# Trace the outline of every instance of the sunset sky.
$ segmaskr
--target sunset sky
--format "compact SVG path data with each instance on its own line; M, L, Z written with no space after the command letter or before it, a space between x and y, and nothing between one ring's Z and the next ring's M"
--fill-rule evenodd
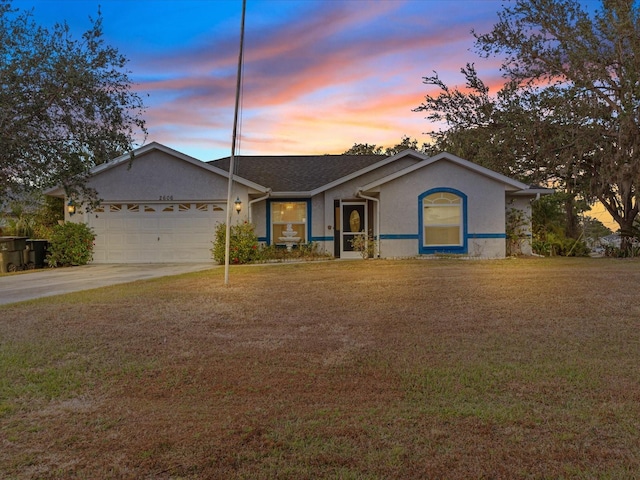
M468 62L475 61L482 78L491 83L499 81L498 60L483 60L473 52L472 28L481 33L489 31L495 22L503 0L247 0L240 154L298 154L341 153L357 142L389 146L396 144L406 135L423 142L429 139L426 133L434 128L421 113L413 112L429 91L422 79L436 72L451 85L463 83L459 70ZM77 39L89 26L89 16L96 16L99 4L104 18L104 40L130 59L128 66L137 91L146 98L148 109L145 116L149 131L147 142L156 141L205 161L230 154L242 0L14 0L14 6L22 10L32 10L37 23L47 26L66 20Z
M413 112L427 94L438 92L423 83L423 77L436 73L450 86L463 86L460 68L473 61L482 79L496 91L503 83L499 72L500 58L483 59L475 53L472 31L488 33L497 20L497 13L508 0L247 0L241 127L238 154L310 154L341 153L359 142L392 147L406 135L422 143L429 141L428 132L441 127L429 123L422 113ZM77 39L90 27L89 18L102 11L105 43L114 46L130 60L128 67L136 91L145 98L148 136L144 143L156 141L204 161L230 155L242 0L13 0L14 7L32 11L37 23L46 27L66 21ZM602 206L597 204L593 213L612 227ZM585 0L581 3L597 8L598 0Z

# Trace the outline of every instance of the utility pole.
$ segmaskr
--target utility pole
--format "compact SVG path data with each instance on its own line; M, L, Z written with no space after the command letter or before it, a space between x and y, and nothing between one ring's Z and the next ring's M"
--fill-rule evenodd
M233 182L235 164L235 160L237 133L239 105L242 81L243 52L244 44L245 14L246 12L246 0L243 0L242 5L241 25L240 44L238 60L236 90L231 154L229 166L228 188L227 199L225 247L225 265L224 284L228 286L229 282L230 248L230 232L232 213L232 204Z

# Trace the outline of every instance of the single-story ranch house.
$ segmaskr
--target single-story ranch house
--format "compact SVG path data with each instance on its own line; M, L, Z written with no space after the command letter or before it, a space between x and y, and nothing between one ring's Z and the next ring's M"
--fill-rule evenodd
M446 152L430 157L412 150L406 150L395 155L236 156L232 199L239 199L240 212L233 211L233 222L251 221L261 242L282 245L315 242L323 250L338 258L359 258L352 241L368 233L377 240L377 256L385 258L447 253L490 258L504 257L507 237L506 221L508 209L520 209L529 220L531 200L551 190L532 187ZM211 250L216 224L226 220L229 158L203 162L155 142L135 150L132 162L129 153L93 168L89 185L97 190L101 202L99 207L90 212L80 206L74 215L65 212L67 221L87 223L96 233L94 263L198 262L211 260ZM48 195L64 196L62 189L54 189ZM524 242L523 253L531 253L529 242ZM530 224L524 226L525 236L530 230Z

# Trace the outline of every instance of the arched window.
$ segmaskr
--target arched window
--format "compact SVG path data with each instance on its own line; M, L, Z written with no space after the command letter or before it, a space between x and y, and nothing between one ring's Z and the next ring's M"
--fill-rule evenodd
M420 244L421 253L437 252L448 252L463 253L466 248L465 233L465 226L466 196L460 192L450 189L439 189L426 192L420 196L421 221Z

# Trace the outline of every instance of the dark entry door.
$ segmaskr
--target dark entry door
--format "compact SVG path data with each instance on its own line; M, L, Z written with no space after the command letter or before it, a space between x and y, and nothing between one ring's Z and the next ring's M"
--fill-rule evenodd
M359 258L361 254L354 247L354 242L366 235L367 229L367 225L366 204L361 202L342 202L341 209L341 217L340 221L341 231L341 243L340 258Z

